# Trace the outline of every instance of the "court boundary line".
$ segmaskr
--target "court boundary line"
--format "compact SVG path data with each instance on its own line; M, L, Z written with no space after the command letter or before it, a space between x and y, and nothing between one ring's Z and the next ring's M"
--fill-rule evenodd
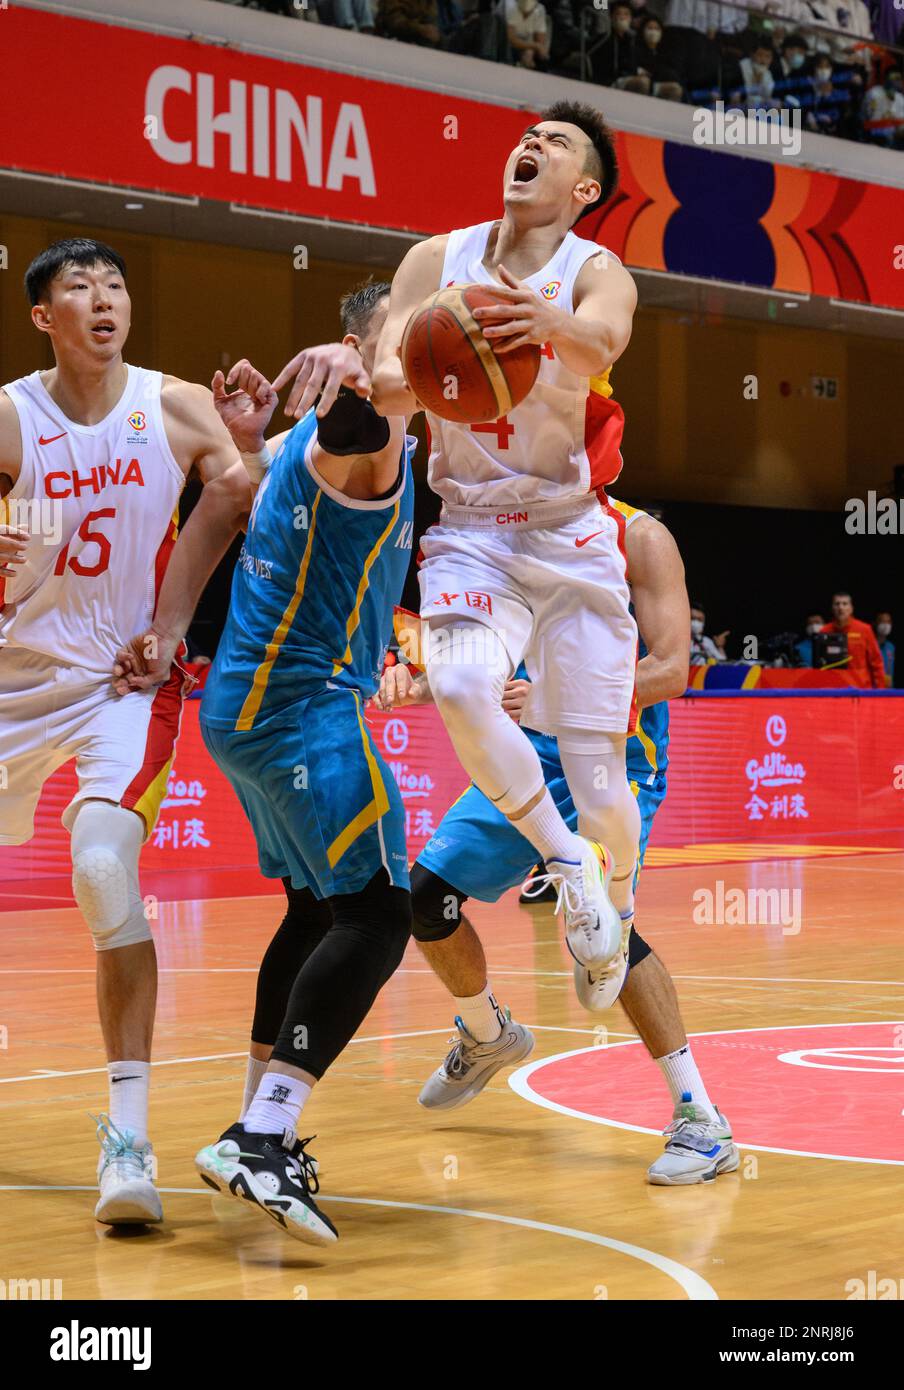
M637 1133L662 1136L663 1131L578 1111L542 1096L528 1087L528 1079L532 1072L549 1063L599 1050L609 1051L613 1048L638 1045L641 1038L611 1044L604 1048L593 1047L576 1049L530 1062L511 1073L507 1079L509 1087L523 1099L536 1105L576 1119ZM751 1028L721 1029L686 1034L689 1039L746 1033L755 1033L823 1028L870 1026L903 1026L900 1020L860 1020L856 1021L786 1025L773 1025ZM826 1160L887 1166L904 1166L904 1159L886 1159L806 1151L744 1142L733 1135L736 1146L741 1150L774 1153L798 1157L808 1157Z
M98 1067L64 1070L37 1068L30 1074L12 1077L0 1077L0 1085L21 1082L54 1079L65 1077L107 1073L105 1065ZM450 1024L439 1028L381 1035L353 1037L346 1046L364 1043L374 1043L450 1033ZM248 1054L246 1050L186 1057L166 1058L151 1063L152 1070L158 1067L242 1058L247 1058ZM572 1032L587 1036L596 1036L596 1029L545 1025L523 1025L541 1031ZM616 1036L637 1041L636 1035L607 1030L607 1036Z
M717 1292L700 1274L668 1256L642 1246L582 1230L528 1218L473 1209L387 1199L341 1196L329 1196L321 1194L317 1200L353 1205L375 1206L440 1214L461 1216L538 1231L573 1239L612 1250L650 1266L671 1279L685 1292L689 1301L720 1301ZM97 1186L52 1184L14 1185L0 1185L0 1192L31 1191L35 1192L72 1191L97 1192ZM210 1197L204 1188L178 1188L158 1187L160 1195L187 1195L197 1197Z

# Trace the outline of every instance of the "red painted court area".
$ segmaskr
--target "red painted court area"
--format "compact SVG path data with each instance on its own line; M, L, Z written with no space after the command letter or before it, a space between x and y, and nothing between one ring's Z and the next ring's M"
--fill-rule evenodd
M740 1030L692 1035L694 1056L717 1106L729 1117L739 1146L819 1157L904 1165L904 1023L854 1023ZM663 1124L662 1078L641 1045L617 1043L560 1055L528 1065L511 1078L512 1087L526 1098L549 1108L598 1123L657 1133Z

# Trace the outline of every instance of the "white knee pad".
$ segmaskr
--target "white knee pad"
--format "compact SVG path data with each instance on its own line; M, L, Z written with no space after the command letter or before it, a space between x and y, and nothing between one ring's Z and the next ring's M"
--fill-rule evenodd
M73 867L72 884L75 899L89 927L97 950L116 949L152 939L138 884L138 859L143 837L142 821L135 813L103 801L88 801L79 808L72 828L71 845Z

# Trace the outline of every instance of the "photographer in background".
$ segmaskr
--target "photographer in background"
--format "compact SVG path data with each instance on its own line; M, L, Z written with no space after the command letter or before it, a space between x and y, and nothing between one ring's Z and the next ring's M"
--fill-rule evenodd
M705 612L700 604L696 603L691 606L691 630L690 665L705 665L726 660L725 643L729 633L729 629L713 638L704 635L705 623Z
M805 629L805 636L796 643L795 649L799 660L798 665L813 668L813 638L825 628L825 621L822 615L818 613L812 613L807 617Z

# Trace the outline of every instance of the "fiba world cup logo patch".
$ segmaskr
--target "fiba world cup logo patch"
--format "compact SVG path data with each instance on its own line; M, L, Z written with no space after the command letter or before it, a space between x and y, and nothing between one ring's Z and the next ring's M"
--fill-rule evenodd
M551 300L556 298L561 287L561 281L557 280L553 280L542 286L540 292L545 299Z
M130 430L125 440L130 446L141 445L148 442L146 414L139 410L134 410L128 415L127 420Z

